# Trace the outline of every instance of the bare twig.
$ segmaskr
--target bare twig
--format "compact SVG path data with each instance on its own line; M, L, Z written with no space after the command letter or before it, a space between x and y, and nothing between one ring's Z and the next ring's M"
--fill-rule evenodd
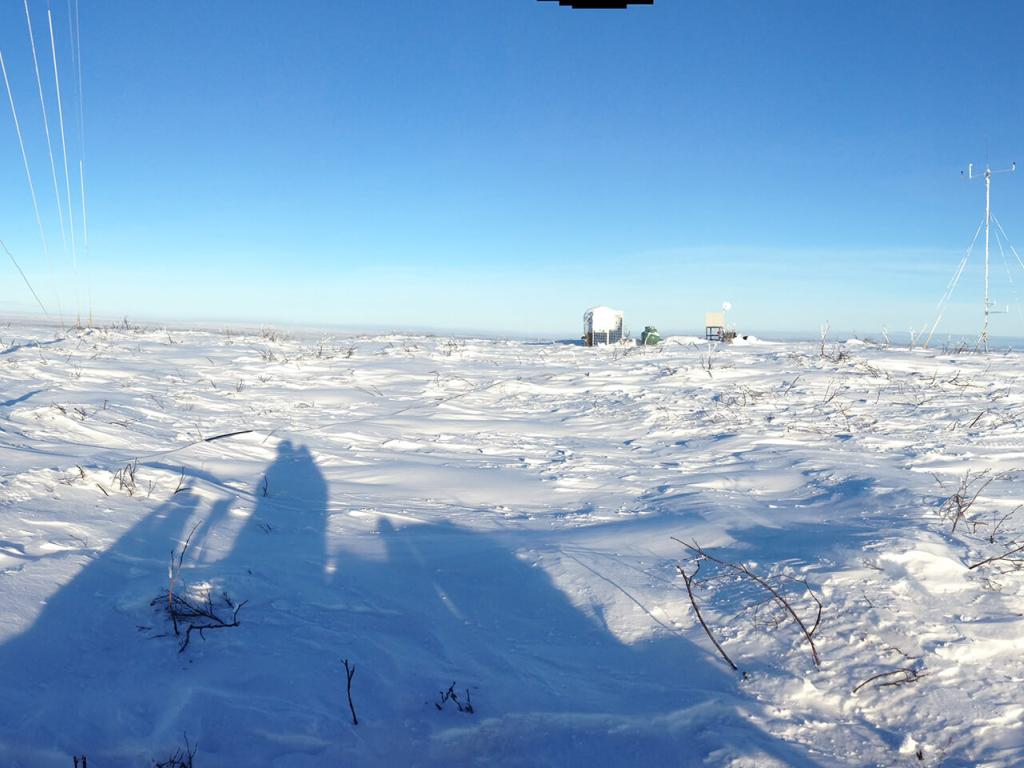
M180 571L182 565L183 557L184 557L191 540L195 532L202 523L201 519L195 523L189 533L185 541L178 558L178 565L177 570Z
M154 768L193 768L193 759L198 749L198 744L194 745L190 744L186 733L184 735L185 749L177 749L166 761L154 764Z
M344 659L343 662L346 672L347 680L347 693L348 703L352 717L353 725L358 725L358 721L352 699L352 680L356 670L354 663L350 666L349 659Z
M953 494L943 501L940 510L946 518L952 518L952 526L951 531L955 533L958 525L962 521L973 526L976 531L976 524L968 517L968 513L982 493L1000 475L991 475L988 469L973 476L969 469L960 480L958 489Z
M189 645L192 630L198 630L201 637L205 640L204 630L210 629L231 628L240 626L238 615L240 611L248 601L234 604L225 592L221 595L232 611L231 621L227 621L216 614L214 610L211 598L207 595L207 604L202 608L197 608L194 602L176 596L176 609L183 609L193 613L194 618L205 618L209 620L201 624L189 623L184 638L179 647L179 653L183 653Z
M458 711L468 714L473 714L475 710L472 704L470 691L467 687L465 691L466 701L460 701L455 689L456 682L454 680L446 691L441 691L439 701L435 703L436 709L440 711L444 709L447 702L450 701L454 703Z
M972 565L968 566L968 570L973 570L987 564L1001 560L1006 560L1009 562L1019 563L1021 560L1012 560L1008 557L1024 550L1024 543L1003 553L986 559Z
M202 442L211 442L222 439L251 433L255 430L247 429L218 435L202 439Z
M182 465L181 474L177 486L172 494L173 495L183 491L188 490L188 486L184 486L185 469Z
M1003 524L1012 516L1021 509L1024 505L1019 505L1006 514L996 522L994 524L992 530L989 535L989 543L995 543L995 538Z
M880 679L897 675L903 675L903 678L891 680L880 683L877 687L895 686L915 682L926 674L915 669L907 667L881 673L871 676L854 687L851 692L855 693L872 682Z
M691 544L674 537L670 537L696 554L699 558L711 561L746 576L768 592L780 607L786 611L796 623L808 644L815 666L820 666L821 662L813 637L813 633L817 628L820 621L822 605L805 581L803 583L818 605L818 614L813 628L809 629L786 598L765 579L752 571L745 565L722 560L711 555L696 543Z
M714 636L704 619L697 604L692 588L692 583L698 572L700 567L700 561L698 561L695 571L692 575L687 575L682 566L676 565L678 571L684 580L690 601L699 622L707 635L719 653L729 666L735 671L739 671L738 666L734 663Z
M783 396L784 395L788 394L795 386L799 381L802 375L797 375L791 383L790 381L782 392Z

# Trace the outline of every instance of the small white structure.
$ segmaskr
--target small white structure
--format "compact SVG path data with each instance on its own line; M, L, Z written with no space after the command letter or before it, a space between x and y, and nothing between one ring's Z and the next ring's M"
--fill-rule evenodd
M710 341L731 341L736 335L735 330L728 327L727 322L726 313L733 308L729 301L723 303L721 311L705 312L705 325L706 339Z
M598 306L587 310L583 315L584 327L583 341L586 346L617 343L623 339L623 312L604 306Z

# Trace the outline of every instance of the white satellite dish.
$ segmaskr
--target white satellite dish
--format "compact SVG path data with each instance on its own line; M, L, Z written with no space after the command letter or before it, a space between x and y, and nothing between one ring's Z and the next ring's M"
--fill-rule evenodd
M723 302L722 307L723 311L729 311L732 309L732 305L730 301L727 301Z

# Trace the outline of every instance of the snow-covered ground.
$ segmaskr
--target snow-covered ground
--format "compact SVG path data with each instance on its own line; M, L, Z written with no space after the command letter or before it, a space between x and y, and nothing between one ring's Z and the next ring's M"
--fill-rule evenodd
M1024 488L1024 355L882 348L857 342L825 345L750 341L720 348L678 337L657 348L584 348L570 344L400 336L289 338L277 334L115 329L54 333L17 324L0 330L0 766L66 767L83 754L94 768L149 765L196 744L195 766L954 765L1010 766L1024 764L1024 577L1007 558L968 568L1024 544ZM166 608L173 596L204 601L230 626L176 635ZM689 576L699 563L673 536L708 552L692 587L702 617L739 672L728 666L697 620L678 566ZM360 723L353 725L346 695L345 659L356 666L350 694ZM796 614L821 655L818 667Z

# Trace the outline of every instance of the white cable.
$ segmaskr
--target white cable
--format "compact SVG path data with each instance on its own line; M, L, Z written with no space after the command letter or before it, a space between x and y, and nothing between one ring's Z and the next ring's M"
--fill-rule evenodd
M44 127L51 170L51 174L60 227L62 241L65 257L67 252L67 245L63 213L53 154L51 137L48 124L48 120L34 36L29 9L28 0L24 0L24 6L33 59L34 68ZM54 277L52 258L47 249L47 259L51 282L54 286L59 315L62 328L64 324L61 298L58 284Z
M75 62L77 70L77 84L80 146L80 189L82 201L83 229L83 247L88 251L88 228L84 178L85 139L84 130L84 101L81 54L79 11L79 1L75 0L74 9L74 29L75 37L73 49ZM68 0L70 16L70 0Z
M77 248L75 234L67 150L63 115L60 82L56 56L55 40L52 17L52 12L48 9L48 17L55 81L61 137L63 154L69 225L76 296L76 313L80 314L79 310L78 289Z
M939 324L940 323L948 304L944 304L940 309L936 318L932 325L923 348L928 348L933 335ZM966 256L961 262L959 267L954 277L951 289L955 288L962 274L967 261Z
M952 293L959 278L959 273L963 268L963 264L969 257L984 225L984 219L982 219L961 261L961 265L958 270L951 279L942 297L936 306L940 306L951 298Z
M52 150L52 142L48 124L48 119L40 73L34 36L29 10L28 0L24 0L24 5L37 83L37 87L41 108L51 168L51 173L59 219L61 227L61 234L65 250L67 249L65 226L59 187L56 173L54 156Z
M1015 301L1015 305L1020 313L1019 300L1017 294L1016 285L1013 280L1012 276L1010 272L1008 260L1006 258L1002 240L997 229L993 232L999 253L1007 275L1013 297ZM1024 314L1022 314L1020 319L1024 320Z
M82 207L82 218L84 259L87 266L89 259L88 220L86 200L86 191L84 175L84 161L86 149L84 126L84 96L82 70L79 1L75 0L74 5L74 21L75 41L73 50L77 70L80 153L79 169L80 173L80 192ZM86 265L86 274L89 320L90 326L92 321L92 309L91 274Z
M982 221L975 233L970 244L961 260L957 269L937 307L938 311L937 316L931 327L923 348L928 348L934 333L946 310L946 306L954 291L969 259L982 227L984 221Z
M49 259L48 246L45 235L45 231L41 219L37 199L24 144L21 130L3 56L0 49L0 65L6 89L20 147L33 205L35 215L43 246L44 252ZM48 314L45 308L29 284L30 289L43 310L44 314ZM24 278L24 274L15 261L15 265ZM7 251L13 262L14 257ZM25 278L26 284L28 284L27 278Z
M1024 268L1024 262L1002 228L1001 224L995 216L991 216L992 219L996 224L999 230L1007 242L1007 244L1023 270Z
M45 307L20 266L14 256L1 239L0 242L0 246L7 255L21 276L27 287L44 313L48 315Z
M1014 296L1018 313L1024 323L1024 310L1021 306L1020 297L1015 282L1012 277L1011 271L1003 249L1002 240L1006 240L1006 245L1012 252L1023 269L1024 269L1024 264L1016 250L998 221L993 215L992 219L997 225L996 237L1000 252Z

